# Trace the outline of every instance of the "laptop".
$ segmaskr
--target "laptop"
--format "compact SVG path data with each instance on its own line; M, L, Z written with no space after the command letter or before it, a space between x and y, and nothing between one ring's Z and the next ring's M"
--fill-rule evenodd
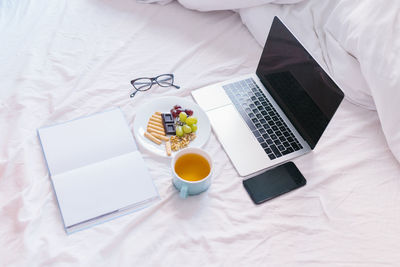
M240 176L249 176L309 152L313 150L342 101L344 94L333 80L316 61L278 17L274 17L256 72L243 76L208 86L192 91L192 95L196 102L204 109L210 120L213 129L223 147Z

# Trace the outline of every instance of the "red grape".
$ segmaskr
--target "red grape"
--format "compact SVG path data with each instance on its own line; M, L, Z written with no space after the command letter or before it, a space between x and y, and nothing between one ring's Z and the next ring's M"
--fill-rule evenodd
M175 119L178 115L177 111L175 109L171 109L170 112Z
M179 108L175 110L177 115L178 116L181 112L185 111L183 109Z
M179 105L176 105L172 108L176 109L183 108Z
M185 109L185 113L189 116L192 116L193 114L193 110L187 109Z

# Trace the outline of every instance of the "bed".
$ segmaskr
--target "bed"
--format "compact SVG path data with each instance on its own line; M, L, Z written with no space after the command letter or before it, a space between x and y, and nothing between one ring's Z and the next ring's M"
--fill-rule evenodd
M0 266L397 266L400 261L400 210L399 117L395 112L400 82L398 51L400 34L399 27L399 3L389 1L393 8L386 11L376 5L373 14L387 14L376 21L376 25L391 25L388 30L375 30L376 38L362 34L362 21L354 28L339 28L337 21L351 22L350 16L342 17L349 9L354 14L372 6L372 1L305 1L291 5L267 4L221 10L204 9L188 1L174 2L163 5L139 3L131 0L101 1L6 1L0 2L0 89ZM242 181L213 133L204 147L214 158L215 170L212 186L205 193L182 200L171 182L169 160L155 156L145 149L141 151L160 196L160 201L145 209L71 235L65 234L36 131L38 127L96 113L114 106L121 107L131 129L139 107L158 96L179 96L191 100L190 91L206 85L255 71L268 28L260 26L250 18L258 18L268 24L278 14L303 42L315 57L340 84L345 92L346 97L314 151L293 161L307 178L307 186L258 206L252 203L242 185ZM157 87L131 98L130 80L144 76L155 76L163 73L173 73L180 90Z

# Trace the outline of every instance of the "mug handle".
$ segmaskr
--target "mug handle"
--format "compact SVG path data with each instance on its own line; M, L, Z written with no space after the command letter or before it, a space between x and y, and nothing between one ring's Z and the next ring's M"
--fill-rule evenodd
M188 194L188 186L185 184L183 184L181 188L179 196L184 199L187 198Z

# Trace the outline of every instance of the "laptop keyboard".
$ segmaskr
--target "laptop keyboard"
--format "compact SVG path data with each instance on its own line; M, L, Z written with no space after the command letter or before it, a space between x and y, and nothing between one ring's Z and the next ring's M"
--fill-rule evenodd
M301 145L264 94L252 78L229 84L223 86L223 88L246 123L268 156L271 160L301 149L303 149Z

